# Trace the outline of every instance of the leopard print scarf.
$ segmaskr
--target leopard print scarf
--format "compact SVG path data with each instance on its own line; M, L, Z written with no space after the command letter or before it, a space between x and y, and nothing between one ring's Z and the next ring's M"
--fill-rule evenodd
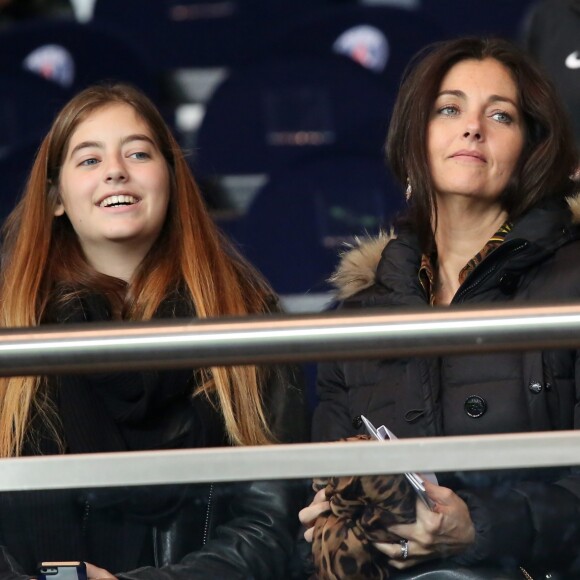
M403 474L393 475L351 476L314 479L313 486L315 492L323 488L330 503L330 509L317 518L314 528L312 549L315 571L313 578L328 580L380 580L389 578L387 557L372 546L372 542L399 542L401 538L387 531L388 526L399 523L413 523L415 519L415 508L416 494ZM358 436L347 440L364 440L366 436Z

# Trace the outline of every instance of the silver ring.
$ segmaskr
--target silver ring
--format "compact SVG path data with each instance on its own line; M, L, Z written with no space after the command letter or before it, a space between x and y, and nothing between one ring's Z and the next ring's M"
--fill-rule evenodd
M404 539L405 540L400 540L401 556L402 559L405 560L408 558L409 548L409 544L408 540Z

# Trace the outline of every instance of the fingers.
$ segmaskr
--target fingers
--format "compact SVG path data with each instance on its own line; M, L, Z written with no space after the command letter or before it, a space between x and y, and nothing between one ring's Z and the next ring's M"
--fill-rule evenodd
M425 542L429 541L429 538L433 531L437 529L442 516L438 513L432 511L417 497L416 506L416 519L414 523L410 524L395 524L388 527L388 531L400 537Z
M312 543L313 542L314 526L310 527L304 532L304 538L308 543Z
M330 502L326 501L318 504L313 504L303 509L299 513L299 517L300 521L303 525L307 527L311 527L319 516L330 509Z
M400 542L394 543L373 543L374 547L389 558L388 564L393 567L400 570L406 569L416 565L424 560L420 553L422 551L419 545L409 540L401 540Z
M312 542L314 530L314 525L317 518L323 513L330 509L330 502L327 501L319 504L311 504L309 507L305 508L299 512L299 518L303 525L307 528L304 534L305 541Z
M329 509L329 503L326 497L324 490L320 490L315 496L311 504L299 512L299 519L302 524L306 526L311 526L319 515L323 512Z
M319 516L330 509L330 502L326 499L326 495L323 488L316 494L311 504L307 507L302 509L298 514L300 522L307 528L304 534L305 541L312 542L314 530L314 523Z
M416 520L414 524L399 524L391 526L387 529L398 536L409 539L410 553L415 557L423 559L429 558L448 557L465 551L475 540L475 530L468 507L462 499L450 489L432 484L426 481L425 485L427 493L437 503L434 511L429 510L420 500L416 505ZM397 552L391 548L389 555Z
M436 504L447 505L453 500L454 493L451 489L441 486L434 484L428 480L424 480L423 482L426 491L428 495Z
M116 577L106 570L98 567L85 561L86 566L87 576L87 580L117 580Z

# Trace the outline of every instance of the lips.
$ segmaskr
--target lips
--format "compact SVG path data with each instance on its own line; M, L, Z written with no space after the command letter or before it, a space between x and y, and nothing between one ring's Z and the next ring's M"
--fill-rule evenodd
M459 150L451 155L451 158L470 158L484 162L487 162L486 158L481 152L474 150Z

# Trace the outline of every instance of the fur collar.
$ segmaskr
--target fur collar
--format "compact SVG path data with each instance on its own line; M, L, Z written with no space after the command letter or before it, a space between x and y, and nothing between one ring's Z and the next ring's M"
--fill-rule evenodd
M355 238L354 244L348 244L340 257L339 266L328 280L337 290L336 295L337 300L343 300L369 287L374 283L377 267L384 249L391 240L397 237L392 229L390 233L382 231L375 237L367 236L363 238Z
M340 257L339 266L328 280L336 289L335 299L343 300L373 285L375 279L377 267L384 249L391 240L397 237L392 229L389 233L381 231L378 236L374 237L369 236L361 238L356 237L354 243L348 245ZM572 215L572 222L580 225L580 194L567 199Z

